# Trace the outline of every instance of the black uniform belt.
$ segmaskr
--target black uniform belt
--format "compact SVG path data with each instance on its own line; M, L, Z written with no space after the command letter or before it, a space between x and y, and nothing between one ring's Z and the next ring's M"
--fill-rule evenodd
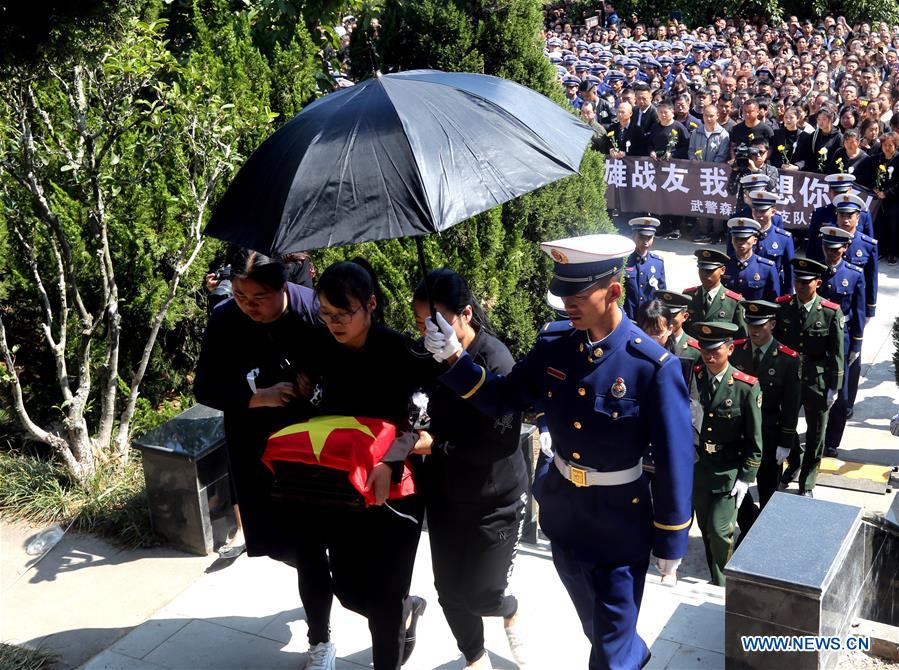
M722 452L726 452L730 451L735 459L739 458L739 443L735 442L727 443L715 443L707 441L700 441L696 448L698 452L709 454L716 454ZM726 456L730 454L725 453Z

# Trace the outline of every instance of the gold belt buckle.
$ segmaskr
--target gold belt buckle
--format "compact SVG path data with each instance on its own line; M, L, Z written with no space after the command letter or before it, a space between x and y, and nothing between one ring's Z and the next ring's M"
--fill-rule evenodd
M587 486L587 471L572 465L570 468L570 480L576 487L583 487Z
M709 442L705 442L705 449L708 454L715 454L717 451L717 445L714 443Z

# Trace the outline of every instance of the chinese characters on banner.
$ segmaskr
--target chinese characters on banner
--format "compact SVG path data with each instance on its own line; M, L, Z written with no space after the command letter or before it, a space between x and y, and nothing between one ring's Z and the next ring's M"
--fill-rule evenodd
M609 207L628 212L648 212L653 215L687 216L700 218L727 219L734 216L742 203L737 203L737 197L726 192L731 170L729 165L685 160L659 161L641 157L626 157L622 159L607 159L605 164L606 198ZM806 229L814 210L830 202L823 174L781 170L778 187L779 202L776 209L783 217L787 229ZM868 189L858 186L854 189L866 202L870 210L880 203Z

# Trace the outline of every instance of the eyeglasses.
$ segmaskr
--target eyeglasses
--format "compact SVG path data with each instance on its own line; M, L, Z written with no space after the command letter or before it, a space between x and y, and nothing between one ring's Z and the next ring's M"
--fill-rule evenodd
M326 325L344 325L350 322L354 316L363 306L361 304L355 309L348 312L342 312L335 314L330 314L319 312L318 317L319 322Z

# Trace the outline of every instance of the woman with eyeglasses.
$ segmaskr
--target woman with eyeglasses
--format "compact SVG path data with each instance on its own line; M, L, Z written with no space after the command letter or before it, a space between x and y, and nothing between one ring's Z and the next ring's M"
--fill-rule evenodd
M268 435L289 424L308 418L312 411L311 405L297 396L296 373L310 353L302 344L315 325L317 306L312 289L288 282L286 265L279 260L253 252L240 252L237 258L231 259L233 296L217 305L210 315L196 371L194 392L198 402L222 411L235 503L239 503L247 553L251 556L268 555L280 560L293 561L293 543L270 500L271 475L260 460Z
M332 670L336 651L328 636L331 602L335 594L343 606L368 618L374 670L398 670L414 648L416 623L426 606L424 599L408 595L424 510L420 494L387 500L391 483L399 483L418 435L410 427L410 400L417 387L419 365L410 354L408 338L382 324L384 300L372 267L362 259L333 264L320 275L316 288L321 324L306 341L313 355L304 359L301 392L312 397L318 415L385 419L397 428L396 438L380 462L368 474L366 486L376 500L374 505L304 504L296 516L294 528L301 541L297 556L299 587L316 663L306 668ZM334 481L334 486L344 485L344 494L361 498L345 477Z
M513 658L521 665L525 662L521 638L516 632L518 600L506 591L523 524L528 476L524 457L519 448L521 414L515 412L497 420L487 417L436 380L445 368L422 349L431 374L427 385L429 426L420 432L415 452L424 455L428 525L435 584L443 611L468 668L491 669L490 659L485 649L483 616L502 617ZM457 272L444 268L430 271L414 292L413 305L418 331L424 337L426 320L431 312L431 303L453 328L462 346L478 363L498 374L508 374L515 362L506 346L498 339L464 279Z

